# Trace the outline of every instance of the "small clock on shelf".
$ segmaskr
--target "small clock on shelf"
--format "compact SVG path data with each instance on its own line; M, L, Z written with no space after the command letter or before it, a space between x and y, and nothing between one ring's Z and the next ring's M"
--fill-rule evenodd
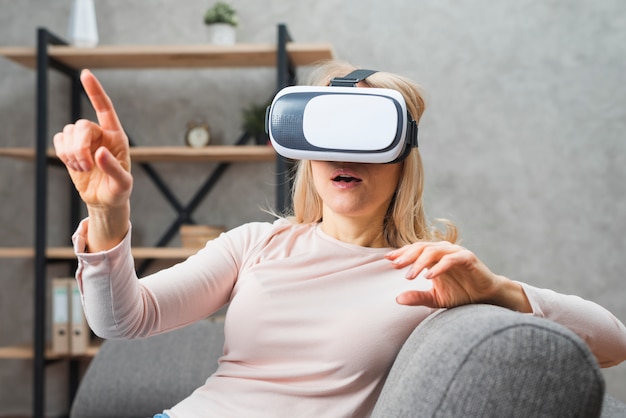
M185 135L185 141L188 146L195 148L200 148L209 145L211 138L209 127L208 123L201 120L194 120L187 123L187 129Z

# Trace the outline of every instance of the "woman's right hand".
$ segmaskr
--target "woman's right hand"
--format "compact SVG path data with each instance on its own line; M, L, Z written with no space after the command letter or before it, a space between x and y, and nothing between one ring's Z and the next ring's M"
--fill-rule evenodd
M73 124L66 125L63 130L53 137L57 156L66 166L73 182L87 208L89 216L85 251L92 252L103 251L112 248L122 240L128 231L130 216L130 198L133 181L130 170L129 142L109 97L93 74L87 70L83 70L80 79L97 116L98 123L82 119Z
M133 183L130 171L129 140L123 129L110 99L97 79L89 70L83 70L80 76L81 82L96 113L98 123L83 119L65 126L62 132L57 133L53 139L57 156L64 163L75 186L88 208L100 211L117 208L128 204Z

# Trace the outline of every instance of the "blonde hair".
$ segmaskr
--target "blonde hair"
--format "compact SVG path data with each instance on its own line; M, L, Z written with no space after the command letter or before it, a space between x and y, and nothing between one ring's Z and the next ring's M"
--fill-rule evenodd
M457 228L447 220L439 220L445 226L443 231L433 228L426 220L423 204L423 195L424 181L422 160L418 148L413 148L408 157L404 159L402 173L385 218L383 236L386 246L399 247L419 241L428 241L445 240L456 243L458 237ZM292 193L293 211L292 220L297 223L313 223L322 221L323 202L314 187L310 160L297 161ZM419 121L425 109L425 103L420 86L407 78L387 72L376 72L363 82L370 87L395 89L402 94L407 104L407 109L415 121ZM318 66L310 75L307 85L329 85L331 78L344 76L357 68L342 61L329 61Z

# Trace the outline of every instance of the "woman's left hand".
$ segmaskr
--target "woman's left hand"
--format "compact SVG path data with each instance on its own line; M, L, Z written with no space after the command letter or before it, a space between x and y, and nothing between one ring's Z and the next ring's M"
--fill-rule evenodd
M522 312L533 312L524 291L520 285L503 276L496 275L470 251L463 247L446 241L440 242L420 242L408 245L388 253L385 257L391 261L393 266L398 269L410 266L406 275L409 280L415 279L423 270L428 269L422 276L433 283L432 289L425 291L408 291L401 294L396 299L399 304L410 305L419 305L435 308L449 308L467 304L484 303L497 305Z

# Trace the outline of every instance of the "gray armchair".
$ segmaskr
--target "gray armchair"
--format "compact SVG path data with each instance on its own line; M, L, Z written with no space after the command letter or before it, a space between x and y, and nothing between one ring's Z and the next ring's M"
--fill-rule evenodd
M585 344L572 332L553 322L488 305L471 305L443 311L433 316L417 327L398 355L373 413L373 418L408 417L626 417L626 404L604 394L604 381L594 358ZM90 365L79 387L71 412L71 418L110 417L149 417L178 402L203 383L215 369L222 350L223 336L222 323L203 321L185 328L143 340L121 341L106 341Z

